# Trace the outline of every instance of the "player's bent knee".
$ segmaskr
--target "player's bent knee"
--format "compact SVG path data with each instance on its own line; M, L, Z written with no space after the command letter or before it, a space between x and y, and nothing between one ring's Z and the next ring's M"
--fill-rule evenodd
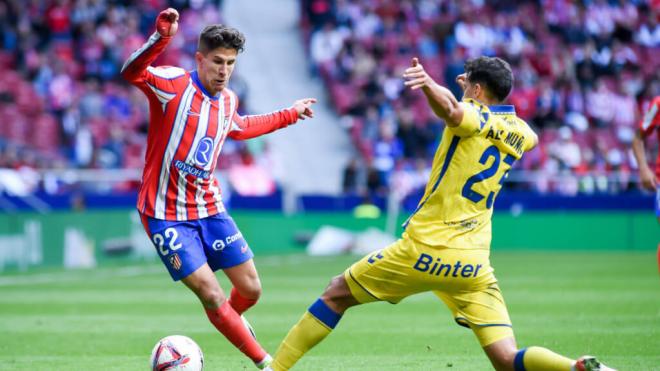
M508 353L502 353L495 355L489 355L489 358L495 370L500 371L510 371L514 370L514 366L515 352L510 354Z
M243 297L250 300L258 300L260 297L262 293L262 288L259 282L257 280L256 284L252 284L244 288L239 289L239 294Z
M226 300L226 299L222 291L218 288L202 288L198 294L198 296L205 308L211 309L215 309L220 307Z
M338 275L332 279L330 283L326 288L321 297L322 300L337 312L342 313L349 307L359 304L357 301L352 295L343 275Z
M505 371L514 370L514 361L518 350L513 339L507 338L485 347L484 349L494 368L499 371Z
M333 277L328 285L325 290L324 295L328 297L329 300L340 299L347 294L351 294L347 284L342 274L337 276Z
M512 352L502 353L497 360L497 362L493 362L493 364L498 366L495 366L496 370L501 371L499 370L503 371L514 370L514 361L516 353L515 351Z
M259 278L256 274L253 276L245 277L241 277L241 279L233 281L234 287L238 292L240 296L246 299L253 300L257 300L261 297L262 289L261 283Z

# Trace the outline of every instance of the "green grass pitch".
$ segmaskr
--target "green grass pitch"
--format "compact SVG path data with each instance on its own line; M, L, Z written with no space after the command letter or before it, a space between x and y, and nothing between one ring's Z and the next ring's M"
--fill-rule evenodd
M0 370L147 370L150 351L159 338L172 334L182 334L192 337L203 349L208 370L250 370L254 367L210 325L196 299L183 285L173 283L162 266L151 264L141 266L100 268L95 270L67 272L56 271L0 275ZM544 346L571 357L587 354L597 355L609 365L622 370L660 370L660 278L653 253L595 252L496 252L492 260L511 315L519 344ZM488 370L490 366L470 331L455 325L445 306L430 293L407 298L399 305L375 303L349 310L333 333L298 364L298 370ZM256 257L265 293L258 305L247 314L262 344L272 353L290 327L318 296L332 276L339 273L358 257L311 258L300 255ZM223 275L221 282L224 288L230 287Z

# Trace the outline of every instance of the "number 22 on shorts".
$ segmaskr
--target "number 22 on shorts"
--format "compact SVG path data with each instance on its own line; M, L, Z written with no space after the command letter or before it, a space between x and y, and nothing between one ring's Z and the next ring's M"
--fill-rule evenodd
M170 251L176 251L182 247L182 243L177 243L178 233L175 228L168 228L164 230L163 234L159 233L153 234L152 239L153 243L157 246L159 253L164 256L168 254ZM169 251L165 246L166 244L169 249Z

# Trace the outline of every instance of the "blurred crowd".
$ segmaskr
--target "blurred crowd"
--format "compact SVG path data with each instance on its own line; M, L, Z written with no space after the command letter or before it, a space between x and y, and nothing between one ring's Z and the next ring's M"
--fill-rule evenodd
M623 191L635 188L636 165L629 147L641 116L654 95L660 95L660 0L539 0L535 1L487 0L454 1L438 0L304 0L302 24L312 63L311 72L324 80L333 101L361 156L347 165L344 175L344 189L349 192L382 193L394 188L404 194L424 186L428 178L429 167L443 127L427 107L423 94L405 90L400 76L415 55L436 81L450 88L459 99L462 94L454 78L462 72L465 60L482 55L502 57L512 65L516 84L508 100L540 136L540 145L519 163L510 178L509 187L567 194Z
M535 1L487 0L452 1L442 0L301 0L303 36L310 55L310 73L323 79L343 126L348 130L360 155L348 164L344 172L344 190L353 193L385 193L391 188L405 194L426 184L430 163L443 127L427 107L423 95L403 89L401 73L416 55L430 74L460 97L461 93L454 80L466 59L484 54L501 56L511 63L517 81L509 99L521 117L532 125L542 139L539 148L526 156L511 175L513 187L566 194L624 191L633 188L637 167L628 148L636 126L651 97L660 94L660 2L656 0L539 0ZM147 101L141 92L122 81L118 73L126 58L151 35L157 12L171 5L182 13L179 35L156 64L170 64L193 70L197 37L203 25L220 22L220 0L153 0L136 2L116 0L0 0L0 149L0 169L121 169L140 169L143 165L148 113ZM267 174L254 170L251 164L269 162L268 148L260 144L231 142L224 147L221 170L234 163L239 171L227 176L248 193L267 193L276 188ZM231 86L243 99L248 90L238 74L233 76ZM125 182L118 189L135 189L136 182ZM250 190L251 184L260 184L257 190ZM257 181L240 181L254 176Z
M155 64L177 65L192 71L195 66L193 58L199 33L204 25L221 22L220 0L161 0L139 1L73 0L0 0L0 118L0 168L21 170L22 174L29 174L31 169L141 169L143 165L148 115L148 103L143 93L124 82L119 75L123 63L132 52L140 47L154 30L154 22L158 12L170 6L180 10L181 20L178 35ZM223 155L226 160L218 163L223 171L230 164L248 179L256 177L249 165L255 163L255 145L235 142L224 145ZM232 79L230 86L244 103L247 88L237 73ZM113 189L135 189L138 182L128 181L117 185ZM273 180L259 178L259 184L269 184ZM238 184L250 193L251 186ZM230 172L229 179L242 178ZM268 193L275 188L271 184ZM58 191L55 184L51 189Z

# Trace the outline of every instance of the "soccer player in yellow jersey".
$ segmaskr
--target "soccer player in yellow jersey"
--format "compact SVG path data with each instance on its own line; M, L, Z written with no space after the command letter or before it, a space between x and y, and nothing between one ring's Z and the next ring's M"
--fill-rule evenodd
M325 291L290 331L278 349L271 367L274 371L288 370L308 351L328 335L349 307L376 301L397 303L407 296L432 290L449 308L458 324L472 329L496 370L555 370L560 371L611 370L592 357L586 356L573 360L539 347L517 348L507 309L489 261L493 204L502 183L514 162L537 144L537 137L525 122L516 116L514 106L500 105L511 92L513 78L510 66L500 58L481 57L465 62L465 72L456 78L465 93L460 103L449 90L433 81L415 57L404 75L405 85L413 90L422 89L433 112L447 123L434 159L431 174L424 195L417 208L404 225L405 229L401 239L387 247L363 258L340 275L332 279Z

